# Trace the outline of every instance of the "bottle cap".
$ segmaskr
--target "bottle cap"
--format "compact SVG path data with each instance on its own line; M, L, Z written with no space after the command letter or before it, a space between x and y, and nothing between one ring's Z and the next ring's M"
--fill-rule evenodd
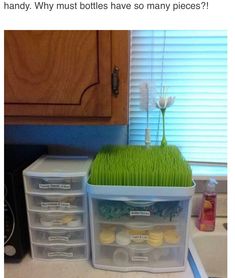
M215 178L210 178L210 179L207 186L207 191L212 192L216 191L215 190L215 187L218 183Z
M126 249L122 248L118 248L114 251L113 256L113 261L115 265L120 266L124 266L128 265L129 259L129 255Z

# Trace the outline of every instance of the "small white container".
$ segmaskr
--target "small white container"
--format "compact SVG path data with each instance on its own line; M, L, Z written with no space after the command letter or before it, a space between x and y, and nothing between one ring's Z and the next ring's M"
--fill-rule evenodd
M86 189L86 182L92 160L87 157L55 156L42 156L23 171L29 227L31 245L32 257L38 259L52 260L59 259L69 260L80 259L88 259L89 255L89 239L88 216L87 198Z
M95 267L108 270L125 271L171 272L180 271L184 271L186 266L188 246L189 225L189 221L191 213L191 201L195 188L195 184L191 187L157 187L123 186L87 185L88 191L92 249L92 262ZM128 240L126 231L130 232L130 237ZM118 236L118 240L112 240Z

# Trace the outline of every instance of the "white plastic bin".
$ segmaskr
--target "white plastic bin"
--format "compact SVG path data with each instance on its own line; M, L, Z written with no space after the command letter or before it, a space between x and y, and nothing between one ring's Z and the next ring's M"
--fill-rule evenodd
M89 199L92 252L92 260L95 267L109 270L126 271L172 272L185 270L188 247L189 221L191 213L191 199L194 192L195 186L189 187L153 187L88 185L88 193Z

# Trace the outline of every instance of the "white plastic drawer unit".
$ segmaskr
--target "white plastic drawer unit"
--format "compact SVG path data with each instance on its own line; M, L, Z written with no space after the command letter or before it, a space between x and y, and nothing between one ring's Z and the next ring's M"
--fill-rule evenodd
M68 260L81 259L86 259L87 257L87 251L86 246L80 246L82 245L77 246L75 245L71 246L67 245L39 245L33 244L32 246L32 250L33 256L34 256L41 259L64 259Z
M60 210L69 211L74 211L78 210L80 211L84 211L85 207L84 206L84 196L82 195L63 195L65 194L59 195L48 195L50 194L45 195L31 194L33 193L29 194L26 194L27 201L29 210L44 211Z
M92 252L92 258L94 266L98 268L121 271L140 271L159 272L182 271L185 269L187 257L189 225L189 217L191 213L191 198L194 188L185 189L181 188L170 196L165 196L165 189L143 187L142 189L138 187L129 191L128 187L122 187L114 186L112 190L110 186L96 186L88 185L88 191L90 212Z
M32 228L31 231L31 235L32 241L33 243L42 244L71 244L86 243L88 239L87 240L88 235L86 230L84 228L82 229L36 229Z
M88 259L90 246L89 245L88 208L87 204L86 183L91 163L91 159L87 157L55 156L42 156L23 171L29 228L31 245L32 257L38 259L52 260L59 259L61 260Z

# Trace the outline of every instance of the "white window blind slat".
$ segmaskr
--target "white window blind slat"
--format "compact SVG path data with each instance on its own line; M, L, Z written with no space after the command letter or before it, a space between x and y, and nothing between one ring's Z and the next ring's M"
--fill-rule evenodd
M227 35L225 30L155 30L151 31L145 30L131 31L131 45L129 119L129 143L144 145L145 141L145 129L147 125L147 112L142 110L140 105L141 101L140 85L146 81L149 86L149 127L151 131L151 140L153 145L160 145L162 134L162 128L161 115L158 109L153 105L154 99L160 96L161 86L166 86L168 90L167 95L176 97L174 105L167 110L165 115L166 125L166 136L168 144L177 145L187 160L209 162L227 162L227 156L227 43Z

